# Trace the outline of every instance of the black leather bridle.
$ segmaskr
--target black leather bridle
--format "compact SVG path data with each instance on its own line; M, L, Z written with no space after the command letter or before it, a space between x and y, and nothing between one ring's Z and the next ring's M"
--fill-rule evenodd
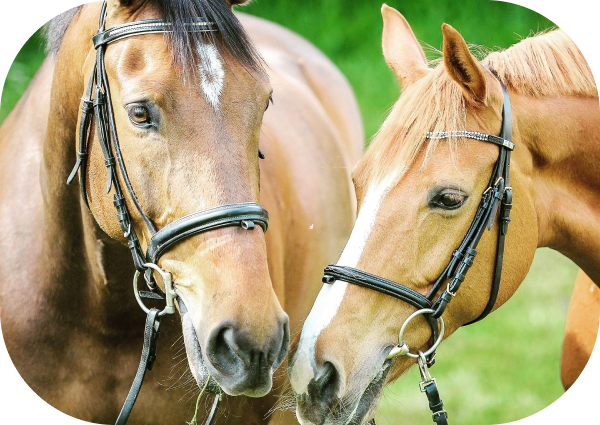
M426 139L469 138L499 145L499 154L487 187L484 191L475 215L465 236L457 249L453 251L451 259L426 296L406 286L360 270L345 266L331 265L324 268L323 283L331 284L338 280L350 283L377 291L411 304L419 311L426 310L425 315L432 329L432 337L435 344L429 355L413 355L418 361L422 377L421 388L428 398L434 421L440 425L447 425L447 414L439 397L435 380L429 375L428 368L435 362L435 349L441 340L438 329L438 323L448 304L458 291L474 261L477 252L476 248L486 228L490 231L499 212L499 228L492 286L488 303L480 315L466 325L477 322L487 316L494 307L500 287L505 239L510 221L510 211L512 207L512 189L509 184L510 154L514 147L512 140L512 119L510 99L503 83L499 80L503 93L503 102L501 136L463 130L458 131L430 132L426 134ZM393 349L400 355L408 354L408 346L400 339L399 346ZM435 298L446 281L447 285L439 296Z
M106 191L114 190L114 204L119 222L133 257L133 262L137 271L134 280L135 296L147 315L141 361L133 384L115 425L122 425L126 423L137 397L147 370L151 370L156 357L156 342L162 315L175 313L174 300L178 302L183 315L187 309L172 287L170 274L161 270L157 265L159 259L169 248L188 237L223 227L238 226L251 231L257 225L265 232L268 226L269 218L267 211L258 204L251 202L222 205L182 217L158 230L142 209L127 173L119 143L108 79L105 67L105 51L108 45L124 38L143 34L172 32L172 25L161 19L144 20L118 25L105 30L107 4L105 0L101 9L98 33L92 38L96 52L96 60L83 101L81 118L79 124L78 154L76 163L66 182L71 183L79 170L79 180L82 198L89 209L86 188L86 170L91 123L94 116L100 146L104 155L107 172ZM146 254L142 250L117 173L117 166L129 196L151 235ZM199 21L185 23L188 32L205 32L216 31L215 23ZM140 298L166 300L167 307L163 310L145 307ZM217 393L206 424L212 424L221 396ZM144 274L149 291L137 291L137 278L140 273ZM165 292L160 289L153 276L154 271L159 272L165 283ZM261 151L258 156L263 158Z

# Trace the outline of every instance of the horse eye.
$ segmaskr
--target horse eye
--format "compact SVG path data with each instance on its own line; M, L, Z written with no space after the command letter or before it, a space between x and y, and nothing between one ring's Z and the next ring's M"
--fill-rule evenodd
M441 192L434 200L434 206L449 210L456 209L462 206L468 197L463 193L459 191L453 190L448 189Z
M272 94L271 94L268 99L266 104L265 111L266 112L269 107L269 105L273 103L273 101Z
M128 114L130 119L133 124L139 127L147 127L151 125L150 112L147 107L139 104L135 104L128 107Z

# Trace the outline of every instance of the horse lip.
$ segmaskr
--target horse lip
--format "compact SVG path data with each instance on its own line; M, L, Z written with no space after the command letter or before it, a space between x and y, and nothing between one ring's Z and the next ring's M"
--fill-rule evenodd
M386 360L382 366L378 373L368 385L363 393L350 417L346 423L346 425L362 425L372 418L366 416L372 411L373 403L382 393L383 387L390 370L391 360Z
M203 388L210 375L204 363L200 345L192 320L191 315L186 311L182 313L182 327L187 359L190 370L199 388ZM213 393L222 393L221 389L214 379L210 379L206 390Z
M349 415L347 420L343 422L331 422L326 419L324 424L343 423L343 425L362 425L372 418L369 414L373 407L374 402L382 393L384 384L390 371L391 360L386 360L378 372L365 389L362 395ZM312 424L312 422L307 422L307 424Z

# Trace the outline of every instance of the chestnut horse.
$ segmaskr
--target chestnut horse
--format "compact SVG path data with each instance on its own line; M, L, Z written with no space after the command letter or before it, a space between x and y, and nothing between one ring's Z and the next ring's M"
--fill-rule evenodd
M561 362L561 379L565 389L569 389L574 383L583 371L590 357L596 341L600 322L600 291L596 284L580 269L577 276L568 310Z
M443 60L433 69L429 68L423 51L406 20L398 11L383 5L383 53L404 91L353 173L359 209L357 221L338 263L402 284L423 295L427 294L467 232L500 152L497 145L456 135L446 139L426 139L427 132L464 130L499 135L502 123L503 93L499 79L506 86L512 106L514 150L509 168L513 197L512 219L506 240L500 290L493 308L498 308L512 296L528 272L537 247L552 247L575 261L597 285L600 281L600 115L596 86L587 63L573 42L560 29L523 40L507 50L492 53L480 63L471 53L462 36L448 24L443 25ZM416 362L414 358L400 355L390 360L387 355L397 345L400 327L415 310L410 304L370 289L338 280L322 288L302 330L301 339L288 371L297 399L297 414L302 424L362 424L373 418L385 385L395 380ZM461 287L443 315L447 336L481 315L490 299L495 260L498 225L496 219L490 232L485 232L477 248L479 252ZM415 318L402 338L412 353L426 350L433 344L430 323L422 315ZM578 320L597 327L598 303L593 309L586 306ZM591 295L588 281L586 297Z
M107 47L105 61L113 102L116 127L128 175L143 210L157 230L185 215L219 205L242 202L258 202L270 212L269 230L223 227L182 240L160 258L159 266L172 274L174 285L188 308L183 337L191 371L178 382L169 378L175 352L168 347L183 334L178 320L164 320L158 342L158 358L143 387L131 417L130 424L182 424L193 416L194 394L186 397L186 389L197 394L211 376L227 396L217 424L264 424L287 375L273 373L288 353L289 329L298 331L317 293L322 266L336 258L350 233L356 209L349 172L363 150L363 129L356 101L347 80L321 52L297 35L264 20L232 13L233 0L108 0L106 28L128 22L160 18L173 24L173 34L144 34L119 40ZM25 93L0 130L0 227L5 230L0 241L0 305L2 329L10 356L24 380L45 401L65 413L90 422L109 423L115 421L136 372L143 341L144 317L132 293L131 282L135 270L106 185L106 167L96 132L91 132L87 173L88 210L76 184L64 184L75 162L81 101L96 59L91 37L97 32L102 3L91 3L68 12L51 23L48 36L50 53ZM208 39L176 29L199 17L216 23L219 33ZM126 200L144 251L151 236L127 193ZM264 113L272 94L275 103ZM267 158L259 163L259 147Z

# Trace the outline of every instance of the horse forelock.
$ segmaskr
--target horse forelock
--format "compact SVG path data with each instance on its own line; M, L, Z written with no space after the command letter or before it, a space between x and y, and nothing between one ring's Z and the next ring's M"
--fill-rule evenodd
M199 62L208 62L212 59L206 55L203 46L208 44L214 46L222 57L231 57L249 70L265 76L264 62L258 51L228 4L224 1L198 0L147 0L138 3L136 7L152 7L157 9L165 21L173 25L173 32L168 34L165 38L169 46L174 62L181 67L185 74L197 74L199 67ZM46 52L50 54L56 54L60 48L67 29L82 6L69 10L59 15L45 25ZM205 33L187 31L185 24L197 20L215 23L218 31Z
M454 138L437 140L426 140L426 133L430 131L444 131L448 129L466 129L466 103L461 88L449 77L442 63L426 75L409 86L392 108L387 118L374 137L368 149L355 171L354 179L357 184L363 187L370 187L394 176L394 181L386 183L393 186L404 176L420 153L425 152L423 167L431 157L439 143L450 143L454 153L459 139Z

